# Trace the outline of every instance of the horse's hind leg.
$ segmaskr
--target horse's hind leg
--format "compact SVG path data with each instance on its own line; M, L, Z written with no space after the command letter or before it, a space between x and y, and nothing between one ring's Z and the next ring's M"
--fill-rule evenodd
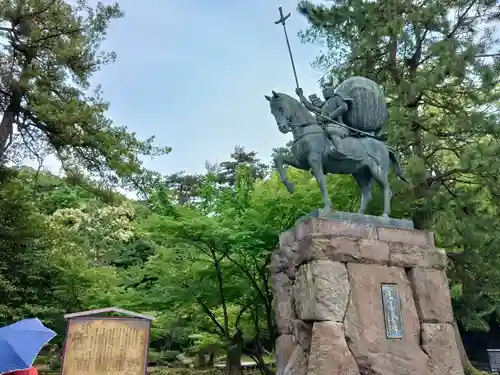
M353 174L353 176L356 182L360 188L362 193L361 201L359 211L360 214L364 214L366 210L368 204L372 198L372 176L370 170L365 167Z
M389 183L388 178L388 170L375 162L370 165L370 169L372 176L383 190L384 200L384 211L382 216L389 217L391 205L392 193Z

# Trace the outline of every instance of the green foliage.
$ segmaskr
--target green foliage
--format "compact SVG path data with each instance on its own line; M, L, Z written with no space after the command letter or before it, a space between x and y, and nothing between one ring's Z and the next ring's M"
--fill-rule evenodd
M161 351L151 350L149 352L148 358L150 362L155 364L156 366L160 366L167 365L170 363L175 362L180 353L179 351L171 351L165 350Z
M0 262L0 324L5 324L25 317L38 316L60 333L64 330L63 313L113 305L114 301L113 293L121 282L115 269L95 255L99 249L112 252L126 242L131 230L127 224L133 217L130 207L122 204L116 206L108 205L78 186L70 185L52 175L44 173L38 174L25 168L21 171L2 169L0 175L0 221L2 229L0 247L3 256Z
M499 82L500 62L485 58L484 54L499 47L491 32L496 27L495 20L489 19L495 6L494 2L455 1L451 2L438 1L420 6L413 1L383 0L375 2L359 0L343 0L319 5L304 1L299 4L299 11L307 17L312 26L302 34L303 41L327 43L328 48L316 61L316 66L325 71L325 79L338 81L350 75L363 75L373 79L384 87L390 106L390 122L387 128L391 144L397 145L412 181L411 187L399 195L407 202L406 212L412 216L418 228L432 228L435 223L434 212L439 211L439 202L453 199L450 193L467 187L462 182L485 185L487 179L495 179L498 166L496 155L498 148L498 102L500 92L493 82ZM449 11L460 16L454 18L445 16ZM475 23L484 22L484 28L475 28Z
M19 181L9 182L4 179L0 185L0 209L1 213L0 222L0 246L2 253L0 260L0 322L12 321L26 315L51 313L50 305L45 307L38 304L38 301L50 299L52 282L55 272L51 269L50 258L50 245L44 236L44 219L42 215L38 214L33 203L25 193ZM0 173L8 180L12 179L8 171L2 170Z

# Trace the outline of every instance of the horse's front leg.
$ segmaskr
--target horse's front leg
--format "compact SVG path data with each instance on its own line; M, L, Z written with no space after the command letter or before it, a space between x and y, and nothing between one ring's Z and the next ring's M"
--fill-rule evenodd
M322 196L324 207L321 213L324 214L328 214L331 210L331 203L326 187L326 182L325 175L323 169L323 165L322 154L317 152L313 152L308 156L308 160L311 171L317 181L318 185L319 185Z
M292 193L294 192L294 183L287 180L285 168L284 167L285 164L294 167L298 169L307 170L308 168L300 163L294 156L286 155L279 155L274 157L274 161L276 168L278 171L282 182L289 192Z

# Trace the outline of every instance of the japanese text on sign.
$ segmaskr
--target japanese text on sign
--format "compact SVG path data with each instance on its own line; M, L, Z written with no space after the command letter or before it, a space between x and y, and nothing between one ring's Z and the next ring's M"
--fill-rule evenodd
M69 323L62 371L62 375L145 375L148 343L149 321L135 318L102 318L93 318L71 319Z

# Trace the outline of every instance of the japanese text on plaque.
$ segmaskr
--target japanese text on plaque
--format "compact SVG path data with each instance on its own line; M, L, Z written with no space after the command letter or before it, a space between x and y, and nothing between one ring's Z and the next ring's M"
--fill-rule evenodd
M70 321L68 331L65 355L63 364L62 375L84 375L91 374L114 375L144 375L145 371L149 322L144 320L124 318L118 319L104 318L100 319L77 319Z
M401 308L401 304L398 285L394 284L382 284L382 298L386 333L386 337L390 339L399 339L403 338L403 325Z

